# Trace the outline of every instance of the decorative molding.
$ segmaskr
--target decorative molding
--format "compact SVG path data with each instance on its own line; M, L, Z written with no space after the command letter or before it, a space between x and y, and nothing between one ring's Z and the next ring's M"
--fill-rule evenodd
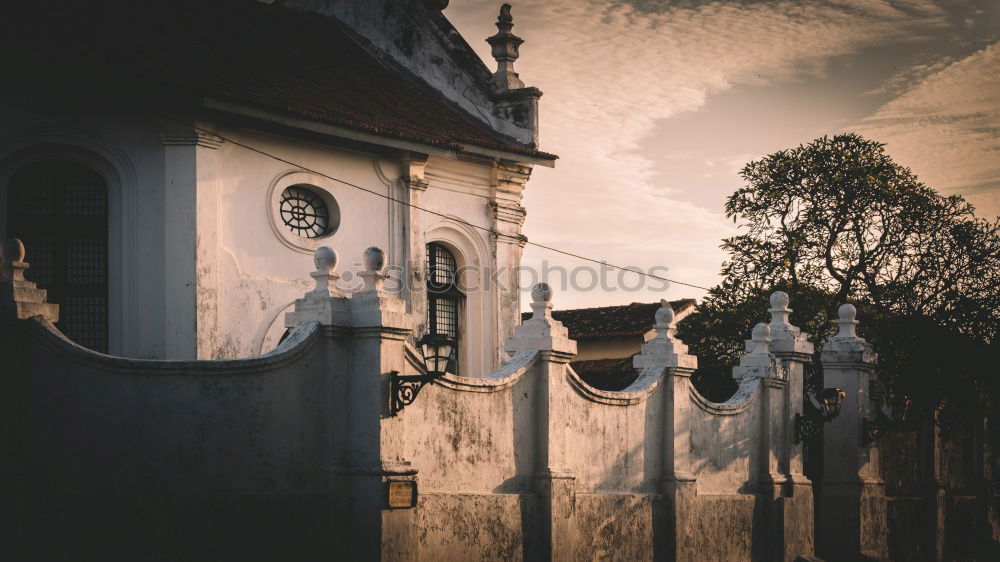
M222 138L213 134L200 131L194 131L185 133L172 132L168 133L161 133L159 137L163 146L191 146L195 145L211 149L217 149L225 142Z

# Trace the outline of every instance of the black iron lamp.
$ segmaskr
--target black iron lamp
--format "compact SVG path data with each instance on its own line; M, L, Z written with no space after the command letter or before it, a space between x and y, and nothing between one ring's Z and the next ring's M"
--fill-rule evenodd
M820 407L818 408L807 400L804 414L796 414L795 423L795 444L810 440L818 435L823 424L835 418L840 414L845 396L845 392L838 388L826 388L819 394Z
M840 414L845 396L845 392L838 388L826 388L821 393L820 398L825 422L834 419Z
M412 403L424 385L431 384L446 373L448 365L452 358L455 347L455 340L440 334L426 334L417 344L422 351L425 368L425 374L417 375L402 375L395 371L390 372L390 415L394 416L406 406Z
M888 403L891 410L891 419L884 413L880 407L876 407L875 415L875 419L867 418L862 420L864 443L867 446L872 444L882 437L885 431L895 426L901 426L909 420L909 411L911 400L906 394L894 394Z

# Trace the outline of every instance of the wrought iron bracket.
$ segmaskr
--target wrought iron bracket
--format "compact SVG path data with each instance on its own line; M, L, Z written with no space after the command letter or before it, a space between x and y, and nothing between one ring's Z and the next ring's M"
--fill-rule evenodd
M794 443L799 444L805 441L810 441L818 436L825 420L823 416L817 412L807 412L803 414L796 413L795 420L795 438Z
M437 377L429 375L402 375L397 371L392 371L389 373L390 381L390 416L394 416L406 406L412 404L421 389L427 384L432 384Z
M870 446L883 436L884 432L893 426L893 423L880 409L876 408L876 414L875 418L865 418L862 420L863 442L864 446Z

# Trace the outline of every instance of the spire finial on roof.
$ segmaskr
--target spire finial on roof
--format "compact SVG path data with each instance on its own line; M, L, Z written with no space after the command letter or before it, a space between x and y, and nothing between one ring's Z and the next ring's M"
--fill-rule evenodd
M499 32L485 40L492 46L491 54L498 63L498 68L494 75L494 80L499 89L503 91L525 87L524 83L520 80L518 75L513 69L513 63L519 56L519 46L523 43L522 39L512 34L513 20L510 12L511 4L502 4L496 24Z

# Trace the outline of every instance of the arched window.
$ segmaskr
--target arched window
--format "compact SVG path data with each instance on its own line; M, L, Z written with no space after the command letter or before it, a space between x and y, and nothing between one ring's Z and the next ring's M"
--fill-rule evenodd
M81 345L105 353L108 347L108 195L104 179L90 168L69 161L40 161L26 166L13 175L9 184L7 229L8 235L21 238L29 252L30 267L26 276L48 291L48 301L60 304L59 328L69 338Z
M427 244L427 283L428 305L428 333L443 335L453 340L455 344L452 353L452 357L448 367L448 372L458 374L459 345L462 331L461 320L461 313L464 306L464 295L458 287L457 264L455 257L445 246L435 243Z

